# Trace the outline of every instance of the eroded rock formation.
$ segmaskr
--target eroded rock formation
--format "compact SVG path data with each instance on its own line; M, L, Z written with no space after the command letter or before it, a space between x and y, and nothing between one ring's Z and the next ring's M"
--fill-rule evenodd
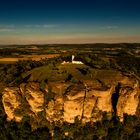
M9 120L15 119L17 121L21 121L22 117L21 115L16 115L16 110L20 109L20 107L22 103L21 99L22 101L21 95L18 88L5 88L2 100L6 114L7 114L7 120L11 121Z
M139 93L140 95L139 85L138 81L135 81L135 83L127 84L122 84L122 87L120 89L119 97L117 105L117 114L120 118L120 121L123 121L123 114L126 113L129 115L135 115L136 113L139 102Z
M100 84L99 80L87 81L83 81L83 83L76 84L68 83L69 84L63 83L54 83L46 84L46 87L42 90L39 83L35 82L22 83L19 87L9 87L4 89L3 94L2 100L6 114L7 114L7 119L10 120L14 119L20 122L24 115L31 115L35 118L38 113L43 112L46 114L44 118L51 122L60 120L61 121L65 121L70 123L74 123L76 117L77 117L84 122L88 122L90 121L94 122L98 120L101 120L103 116L103 112L107 112L108 116L111 116L114 111L119 117L122 122L123 120L123 114L126 113L130 115L135 115L139 102L139 82L135 78L131 78L124 76L122 79L108 85L106 87ZM113 96L116 91L118 96L116 101L113 105L113 103L116 98L117 97ZM118 83L120 84L119 88L120 89L116 90ZM50 97L51 93L54 95ZM115 105L115 107L112 106Z

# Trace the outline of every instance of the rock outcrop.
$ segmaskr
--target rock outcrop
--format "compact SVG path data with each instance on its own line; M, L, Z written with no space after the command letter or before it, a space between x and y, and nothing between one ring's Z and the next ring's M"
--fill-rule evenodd
M135 115L136 113L139 102L139 93L140 95L139 85L138 81L135 81L135 82L127 84L122 84L120 90L119 97L117 105L117 114L119 117L121 122L122 120L123 122L123 114L125 113L129 115Z
M44 97L45 96L43 92L41 91L38 83L35 83L31 82L33 83L28 83L25 88L25 92L23 93L27 101L30 106L30 109L36 114L39 112L43 111Z
M20 107L22 103L21 99L22 101L21 95L18 88L5 88L4 93L3 91L3 96L2 100L6 114L7 114L7 120L9 120L9 121L13 119L14 119L18 122L21 121L22 117L21 115L16 115L16 110L20 109Z
M139 92L140 94L139 86L139 82L134 78L124 76L122 79L110 84L106 86L102 85L99 80L87 81L86 80L81 83L77 84L67 83L52 83L46 84L44 90L42 90L39 83L35 82L22 83L19 87L8 87L4 89L3 94L2 100L6 114L7 114L7 119L10 120L14 119L20 122L24 115L29 115L35 118L39 114L37 113L43 112L45 115L45 119L51 122L56 121L65 121L70 123L74 123L76 116L85 123L90 121L94 122L98 120L101 120L103 116L103 112L107 112L109 118L115 110L115 113L119 116L121 121L123 121L123 114L126 113L130 115L135 115L139 102ZM114 93L118 95L118 99L117 99L115 104L113 104L115 98L112 97ZM116 89L119 82L120 86L118 90ZM115 107L112 106L115 105Z
M86 88L79 92L74 95L68 95L67 99L64 104L64 117L65 121L72 123L73 123L76 116L79 116L79 119L81 119L85 122L94 121L100 120L102 117L101 111L104 112L112 112L111 98L112 94L114 88L112 86L111 88L104 90L94 90L86 89ZM72 89L71 93L73 91Z

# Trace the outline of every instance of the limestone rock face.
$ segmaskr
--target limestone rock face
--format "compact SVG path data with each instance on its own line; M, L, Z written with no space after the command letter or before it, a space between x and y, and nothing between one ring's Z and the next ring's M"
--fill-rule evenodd
M107 113L110 118L114 111L113 102L114 102L112 97L114 93L118 94L118 98L116 104L116 113L120 118L123 122L123 114L126 113L129 115L135 115L139 102L139 92L140 94L139 86L139 82L135 78L131 78L124 75L121 79L115 82L111 82L106 86L102 85L102 84L99 80L87 81L83 81L83 83L76 84L68 83L54 82L46 84L43 91L41 88L40 84L36 82L32 82L24 83L20 84L19 87L8 87L4 89L3 94L2 100L5 111L7 115L7 119L10 120L14 119L20 122L24 115L30 115L37 120L36 118L40 112L44 114L45 119L51 122L56 121L65 121L70 123L74 123L75 119L77 117L85 123L90 121L95 122L103 118L103 112L107 112ZM118 90L115 89L120 82L120 86Z
M36 114L41 111L43 111L44 98L44 94L40 89L39 84L37 83L31 82L33 83L28 83L25 88L26 88L24 94L26 99L30 106L32 111Z
M40 90L39 83L31 82L29 83L24 83L22 84L18 87L13 87L5 88L3 92L2 103L3 101L4 108L7 115L7 120L10 120L15 119L16 121L20 121L23 117L25 115L37 114L39 112L43 111L44 99L44 93Z
M62 98L58 98L54 101L50 101L47 106L45 110L46 110L46 119L50 121L51 122L56 121L63 120L63 99Z
M18 122L21 121L22 117L22 116L17 115L16 116L15 111L20 108L21 102L21 96L18 88L14 88L13 87L9 88L5 88L5 90L3 92L3 96L2 100L5 111L7 115L7 120L9 121L13 119L14 119Z
M83 122L96 121L101 119L102 117L101 111L104 112L104 111L108 112L112 112L111 98L112 94L113 87L110 88L105 90L91 90L90 92L90 89L86 90L86 89L79 92L75 95L69 95L67 100L65 101L64 106L64 120L68 122L73 123L75 119L76 116L78 116L80 120L82 117Z
M135 81L135 84L134 82L132 83L123 84L120 90L120 91L117 107L117 114L120 118L120 121L123 121L123 114L126 113L129 115L135 115L136 113L139 102L139 94L140 90L139 89L139 85L138 81Z

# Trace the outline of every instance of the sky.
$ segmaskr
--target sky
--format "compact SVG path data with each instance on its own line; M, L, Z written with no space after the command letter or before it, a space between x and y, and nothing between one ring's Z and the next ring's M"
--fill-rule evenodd
M44 44L67 43L104 43L135 42L140 43L140 0L0 0L0 44Z

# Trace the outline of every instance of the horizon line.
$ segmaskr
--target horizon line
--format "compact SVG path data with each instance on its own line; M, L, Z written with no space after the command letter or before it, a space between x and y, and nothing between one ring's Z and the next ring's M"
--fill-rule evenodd
M16 45L22 45L20 46L24 45L22 46L27 45L81 45L79 44L84 45L88 45L101 44L140 44L140 42L98 42L94 43L96 42L92 43L88 42L90 43L36 43L34 44L30 43L32 44L28 43L22 44L23 43L19 44L18 43L10 44L0 44L0 46L4 45L2 46L9 46L7 45L11 46Z

